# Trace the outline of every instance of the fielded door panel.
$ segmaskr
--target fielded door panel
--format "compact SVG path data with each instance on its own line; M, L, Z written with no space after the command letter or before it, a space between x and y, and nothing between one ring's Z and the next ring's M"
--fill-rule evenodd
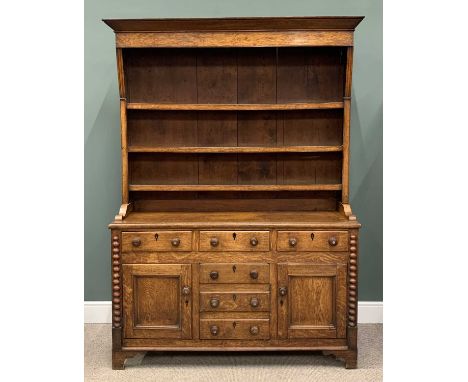
M333 265L313 264L278 264L278 332L279 338L288 338L292 339L305 338L345 338L346 334L346 265L342 264Z
M191 338L192 289L191 284L191 264L123 264L124 316L125 338Z

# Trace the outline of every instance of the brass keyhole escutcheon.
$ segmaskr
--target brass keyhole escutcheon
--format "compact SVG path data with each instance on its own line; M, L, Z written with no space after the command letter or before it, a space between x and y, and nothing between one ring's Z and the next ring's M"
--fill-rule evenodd
M189 296L191 292L190 287L188 286L184 286L182 289L182 293L185 297L185 303L186 307L188 307L189 301Z
M236 269L236 265L233 265L232 269L235 274L237 267Z
M235 321L234 321L232 325L233 325L233 328L236 328L237 324Z
M235 300L236 302L237 297L236 293L235 295L234 293L232 297L234 302Z
M155 233L154 237L156 241L157 241L159 237L158 233Z
M237 234L234 232L232 235L234 240L236 240Z
M313 234L315 233L311 233L310 238L311 236L311 240L314 240L315 235Z

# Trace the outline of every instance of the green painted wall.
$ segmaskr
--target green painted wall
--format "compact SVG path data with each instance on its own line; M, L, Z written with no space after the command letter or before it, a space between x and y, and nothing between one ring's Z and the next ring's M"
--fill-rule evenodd
M140 0L85 0L85 179L84 199L85 265L85 301L110 300L109 237L107 226L117 212L120 205L120 164L119 105L114 40L114 34L100 19L105 18L222 17L247 16L289 16L362 15L366 17L356 30L352 100L351 141L351 176L350 191L353 210L363 225L361 237L359 298L365 301L382 301L382 4L381 0L287 0L239 0L233 1L211 0L186 1Z

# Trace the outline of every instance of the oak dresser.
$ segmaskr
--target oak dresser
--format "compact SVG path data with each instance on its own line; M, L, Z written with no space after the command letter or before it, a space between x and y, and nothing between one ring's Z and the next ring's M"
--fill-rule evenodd
M281 18L171 19L103 20L115 31L120 99L122 188L122 206L111 225L112 287L112 364L114 369L123 369L127 358L144 351L222 351L315 350L344 360L347 368L357 367L358 233L360 226L349 205L350 111L354 32L362 17Z

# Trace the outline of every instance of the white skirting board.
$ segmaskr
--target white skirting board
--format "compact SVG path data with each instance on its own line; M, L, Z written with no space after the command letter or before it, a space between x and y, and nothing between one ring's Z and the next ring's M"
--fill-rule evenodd
M111 323L111 301L85 301L84 306L84 323ZM358 304L358 323L383 323L383 301L360 301Z

